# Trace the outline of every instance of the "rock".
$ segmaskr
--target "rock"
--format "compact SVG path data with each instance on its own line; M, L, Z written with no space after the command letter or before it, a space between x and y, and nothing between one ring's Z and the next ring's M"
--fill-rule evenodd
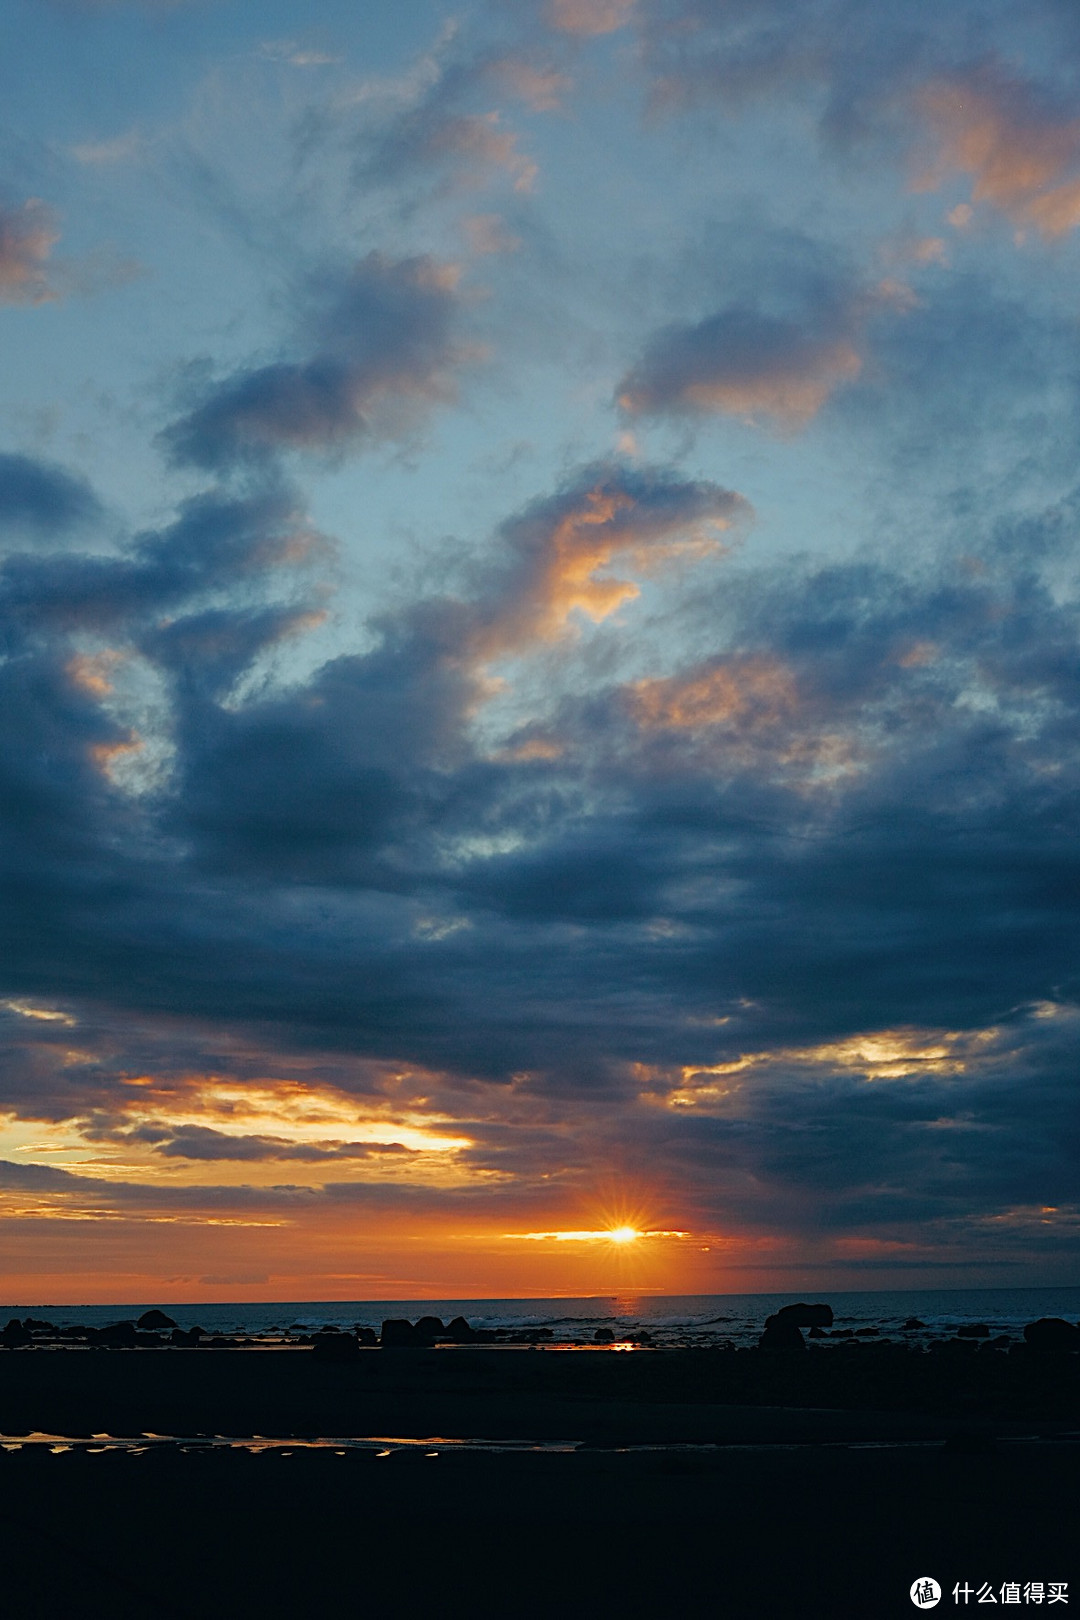
M759 1341L759 1348L763 1350L806 1350L806 1345L799 1327L795 1321L790 1318L784 1319L780 1312L766 1319L765 1327Z
M913 1331L926 1328L926 1324L916 1317L909 1317L902 1325L902 1331Z
M1059 1351L1071 1351L1080 1350L1080 1326L1073 1325L1060 1318L1043 1318L1026 1325L1023 1330L1026 1343L1032 1350Z
M790 1322L800 1328L820 1327L825 1329L832 1327L834 1319L832 1308L828 1304L822 1303L810 1304L799 1303L782 1307L771 1320Z
M144 1313L136 1322L137 1329L146 1331L157 1330L169 1330L177 1327L176 1323L164 1313L157 1309L151 1309Z
M870 1337L879 1336L880 1332L879 1328L875 1326L869 1326L855 1330L855 1337Z
M182 1347L197 1347L204 1331L198 1327L194 1327L190 1330L185 1330L175 1327L170 1334L170 1343L175 1346Z
M476 1342L477 1333L463 1317L459 1315L450 1322L445 1331L445 1336L452 1342L457 1344Z
M834 1329L827 1335L831 1338L846 1340L854 1340L854 1330L848 1329Z
M378 1336L373 1328L366 1326L358 1326L356 1329L356 1334L358 1345L368 1347L377 1346L378 1342Z
M108 1325L100 1329L98 1333L98 1342L112 1347L125 1348L133 1348L137 1341L137 1331L133 1322L129 1320Z
M822 1339L829 1336L826 1330L816 1325L812 1325L809 1330L808 1337L812 1339Z
M46 1320L28 1317L23 1320L23 1327L31 1332L49 1333L50 1334L55 1333L54 1325Z
M426 1342L417 1336L412 1324L406 1319L386 1319L381 1323L380 1342L383 1348L403 1348L416 1347Z
M331 1330L317 1334L313 1347L313 1355L321 1361L340 1362L355 1360L359 1354L359 1345L356 1337L352 1334Z
M137 1348L162 1348L165 1342L157 1333L136 1331L135 1342Z
M958 1336L966 1338L989 1338L991 1330L987 1324L965 1324L958 1327L956 1331Z
M21 1347L32 1343L32 1335L17 1318L12 1318L7 1323L0 1337L0 1342L5 1348L12 1349Z
M418 1338L429 1343L433 1343L435 1339L444 1335L446 1330L440 1318L432 1316L424 1316L418 1320L414 1326L414 1331Z
M614 1342L615 1338L615 1334L610 1328L604 1327L600 1327L595 1330L593 1337L595 1343L602 1344L609 1344Z

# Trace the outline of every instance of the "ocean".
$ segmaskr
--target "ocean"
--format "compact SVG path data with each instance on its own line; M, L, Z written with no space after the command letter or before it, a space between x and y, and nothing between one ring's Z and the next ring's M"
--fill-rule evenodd
M102 1305L24 1304L0 1305L0 1321L33 1316L60 1326L84 1324L97 1327L135 1318L155 1306L183 1328L199 1325L208 1333L243 1334L254 1339L278 1340L292 1332L310 1333L324 1327L351 1329L360 1324L378 1329L384 1318L439 1317L445 1322L460 1314L476 1329L549 1329L552 1344L593 1344L598 1329L609 1329L617 1340L646 1331L659 1347L749 1346L756 1344L766 1317L788 1303L823 1300L832 1306L836 1329L879 1329L882 1336L899 1333L904 1322L916 1317L923 1327L903 1334L907 1342L929 1341L966 1324L986 1323L993 1333L1021 1337L1025 1323L1045 1316L1080 1321L1080 1286L1070 1287L779 1293L667 1296L625 1294L576 1298L524 1299L459 1299L170 1303L159 1299Z

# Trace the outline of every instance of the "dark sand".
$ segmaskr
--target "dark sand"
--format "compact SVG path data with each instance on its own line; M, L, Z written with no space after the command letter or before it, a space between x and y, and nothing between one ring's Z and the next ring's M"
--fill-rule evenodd
M955 1613L953 1582L1070 1581L1070 1611L1080 1604L1080 1445L1073 1439L1080 1358L899 1356L890 1371L888 1350L830 1350L801 1356L680 1351L638 1354L492 1350L365 1352L351 1365L323 1365L309 1351L31 1351L0 1354L0 1431L7 1433L433 1437L587 1443L574 1453L413 1451L180 1452L0 1452L0 1602L10 1615L250 1615L255 1620L312 1614L534 1615L898 1616L916 1614L907 1591L915 1576L934 1575L947 1590L937 1613Z

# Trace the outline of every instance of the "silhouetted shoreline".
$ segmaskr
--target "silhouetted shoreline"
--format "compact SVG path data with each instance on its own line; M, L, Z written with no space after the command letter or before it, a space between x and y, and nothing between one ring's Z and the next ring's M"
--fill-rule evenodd
M343 1613L435 1606L441 1618L487 1613L721 1614L747 1620L804 1613L879 1617L910 1614L909 1583L925 1573L942 1580L1067 1580L1080 1601L1075 1527L1080 1506L1080 1354L1019 1343L1001 1349L976 1336L934 1352L868 1338L807 1341L802 1350L570 1349L488 1342L424 1345L390 1331L382 1348L323 1334L290 1346L220 1345L119 1348L30 1331L30 1342L0 1355L0 1477L9 1543L4 1592L21 1617L53 1616L61 1603L112 1616L230 1611L267 1620L330 1608ZM164 1437L110 1451L100 1437ZM334 1446L334 1436L380 1443ZM488 1450L454 1446L455 1441L490 1442Z

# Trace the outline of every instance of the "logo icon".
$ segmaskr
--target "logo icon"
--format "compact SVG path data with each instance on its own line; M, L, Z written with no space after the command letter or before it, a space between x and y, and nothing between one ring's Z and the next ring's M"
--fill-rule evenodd
M920 1577L913 1582L910 1588L910 1597L913 1604L920 1609L927 1609L935 1607L941 1599L941 1587L936 1580L930 1577Z

